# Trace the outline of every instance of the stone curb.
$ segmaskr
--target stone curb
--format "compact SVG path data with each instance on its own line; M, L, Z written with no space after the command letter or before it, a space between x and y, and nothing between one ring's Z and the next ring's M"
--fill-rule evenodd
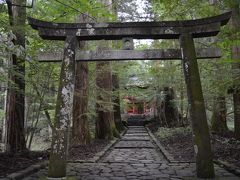
M164 156L168 161L169 162L170 162L174 161L173 157L167 152L169 151L166 151L166 150L162 145L156 138L148 127L146 127L147 130L151 138L158 147L163 154Z
M44 161L44 162L38 164L32 165L29 167L23 170L16 172L13 173L9 175L4 179L8 180L18 180L23 179L23 178L28 176L29 175L34 173L40 170L45 168L48 164L48 161Z
M101 151L97 153L96 153L94 157L88 160L82 160L68 161L68 163L93 163L97 162L105 155L108 150L114 146L117 142L121 140L121 138L120 139L116 138L114 140L110 141L110 144L109 144ZM127 129L126 129L119 135L122 137L127 131Z
M163 146L156 138L153 133L152 133L148 127L146 127L147 131L148 131L150 136L162 152L166 158L170 163L196 163L193 161L178 161L174 160L173 156L170 154L168 152ZM225 169L231 173L235 174L236 176L240 176L240 170L235 166L229 163L219 160L213 160L214 163L218 165L223 167Z
M235 175L240 177L240 169L234 165L224 161L218 160L213 160L215 164L216 164L222 167L231 173L235 174Z
M97 154L95 159L94 157L95 162L98 162L106 153L106 152L110 150L110 148L112 148L115 144L121 140L123 135L127 132L127 129L126 129L120 134L120 138L117 138L115 139L107 146L101 151L98 153Z
M117 138L115 139L109 142L111 143L109 144L101 151L97 153L96 153L94 157L88 160L71 160L67 162L69 163L93 163L97 162L100 158L104 156L107 151L113 146L115 145L118 140Z
M45 168L48 164L48 161L44 161L44 162L34 165L32 165L29 167L23 170L16 172L13 173L9 175L5 178L2 178L2 180L19 180L24 178L25 177L29 176L29 175L34 173L40 170ZM112 140L103 150L99 152L91 159L87 160L69 161L67 162L70 163L94 163L98 161L101 157L105 155L106 152L120 140L120 139L115 138L117 139ZM126 133L127 129L126 129L119 135L122 136Z
M173 157L165 148L156 138L155 136L147 126L146 128L150 136L155 143L163 154L165 158L166 158L169 163L195 163L192 161L178 161L173 158Z

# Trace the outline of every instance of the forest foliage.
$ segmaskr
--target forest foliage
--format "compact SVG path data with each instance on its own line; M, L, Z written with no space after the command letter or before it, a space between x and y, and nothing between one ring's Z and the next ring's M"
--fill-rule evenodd
M39 63L37 59L38 52L58 52L63 50L63 42L49 41L45 41L40 38L35 30L26 24L24 28L26 32L26 48L14 45L12 41L15 37L11 30L7 8L5 1L0 1L0 79L0 124L2 125L4 117L4 112L5 92L9 81L7 73L16 73L13 67L8 65L9 58L9 54L14 54L26 58L26 73L25 77L26 83L26 126L30 127L37 130L50 125L53 121L59 79L60 67L59 63ZM109 19L109 21L151 21L195 19L217 15L230 9L234 1L222 0L217 1L211 0L190 0L186 1L180 0L172 0L170 4L168 0L147 0L143 1L142 6L138 6L138 1L128 0L115 0L112 4L106 5L97 0L71 0L67 1L59 0L35 0L32 8L27 8L27 16L52 22L75 22L77 16L81 14L87 14L91 22L97 22L97 19ZM133 96L151 103L155 100L157 96L162 96L160 90L166 87L172 87L175 94L174 102L185 118L188 114L188 108L187 97L181 61L150 61L146 59L145 61L135 61L113 62L112 71L118 74L120 81L120 88L119 90L121 99L126 96ZM239 31L234 31L227 25L216 38L207 38L199 40L195 40L196 47L202 48L215 47L221 48L223 56L219 59L203 60L199 61L200 73L209 122L213 113L214 103L216 95L223 96L226 98L228 128L233 129L233 107L232 94L228 94L228 90L232 87L233 81L232 75L233 71L232 66L231 47L234 45L240 46ZM96 116L95 107L95 103L105 103L96 101L96 84L95 63L89 63L89 110L88 114L90 121L91 127L94 126L94 121ZM135 41L135 49L179 48L179 41L157 40L151 40L147 41ZM118 11L118 18L114 13L107 11L110 5L116 7ZM89 49L94 50L97 46L97 42L89 42ZM32 132L27 130L26 137L29 141ZM114 96L119 92L108 92L110 96ZM124 111L124 104L122 101L121 108L122 114ZM239 69L235 69L235 73L239 75ZM138 88L145 85L148 88Z

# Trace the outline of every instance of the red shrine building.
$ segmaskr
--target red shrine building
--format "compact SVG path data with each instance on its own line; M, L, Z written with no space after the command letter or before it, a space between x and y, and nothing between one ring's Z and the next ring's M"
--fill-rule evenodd
M144 115L145 114L149 114L153 111L153 107L150 106L152 105L147 102L143 100L138 99L132 96L127 96L123 98L124 103L125 101L125 105L126 105L124 110L125 112L126 113L130 115L132 114L132 115L136 114L134 115L140 114Z

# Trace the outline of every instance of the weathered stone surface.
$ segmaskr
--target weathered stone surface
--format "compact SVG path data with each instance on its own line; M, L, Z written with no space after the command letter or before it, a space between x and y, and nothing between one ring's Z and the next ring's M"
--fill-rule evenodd
M127 132L128 134L141 133L147 133L147 131L145 130L128 130Z
M123 140L134 141L150 141L150 138L147 136L138 136L140 137L132 136L125 136L121 139Z
M180 49L150 49L148 50L109 50L87 51L77 51L76 54L76 61L99 61L128 60L179 60L182 58ZM217 58L221 57L221 50L217 48L209 48L207 49L196 49L197 60L198 59L202 59ZM47 52L43 53L38 54L38 61L43 62L61 62L62 56L63 58L63 53L59 52L52 52L48 53Z
M159 162L165 161L161 155L157 153L158 152L154 149L147 149L141 148L143 149L136 148L132 148L134 149L116 149L112 150L110 154L102 160L104 161L102 162L118 162L137 163L148 163Z
M133 141L129 142L127 141L121 140L112 148L113 149L101 158L99 163L68 163L67 171L68 177L75 177L80 180L96 180L100 179L105 180L119 179L124 180L124 179L128 180L151 179L172 180L189 179L197 179L195 176L196 172L195 163L168 163L163 156L152 143L153 148L148 149L146 148L130 148L117 149L117 146L123 142L140 144L142 143L151 144L151 141ZM216 174L219 179L236 180L240 178L228 172L215 164ZM36 180L40 177L46 176L48 170L42 170L24 179L27 180ZM130 127L128 131L130 131L141 128L132 128ZM140 129L144 129L143 127Z
M188 33L192 34L194 38L214 36L218 34L221 26L227 23L231 16L231 12L229 12L218 16L200 19L196 20L174 21L150 22L141 22L107 23L55 23L47 22L31 18L28 18L29 23L33 28L38 30L40 35L43 39L54 40L65 40L66 35L76 36L82 40L99 40L103 39L108 40L116 40L121 39L127 37L131 37L135 39L178 39L181 33Z
M122 141L118 142L115 146L115 148L154 148L154 145L149 141Z
M127 136L131 136L131 137L135 136L136 137L143 136L148 137L148 133L131 133L127 132L125 135L125 138Z

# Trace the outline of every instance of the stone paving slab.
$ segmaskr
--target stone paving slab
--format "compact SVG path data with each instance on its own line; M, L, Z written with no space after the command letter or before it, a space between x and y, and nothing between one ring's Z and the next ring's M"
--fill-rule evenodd
M160 151L154 145L151 141L150 136L136 136L124 135L122 139L116 144L112 147L111 151L107 152L97 163L68 163L67 171L68 177L72 177L77 180L142 180L140 179L149 180L192 180L196 179L196 170L195 163L168 163L168 162ZM240 178L228 172L224 169L217 165L215 165L215 172L218 180L239 180ZM41 180L38 178L42 177L47 176L47 169L44 169L24 179L25 180ZM151 146L151 148L139 148L147 145ZM144 129L146 128L140 127L133 128L135 129ZM130 148L127 146L136 146L136 148Z
M126 131L137 131L142 132L142 131L146 132L147 130L144 128L130 128Z
M127 128L131 129L135 129L140 128L141 129L145 129L145 127L143 126L130 126Z
M132 128L128 129L128 131L146 131L146 129L144 128Z
M118 142L114 147L115 148L152 148L156 147L151 143L153 142L147 141L125 141L127 140L123 141L122 140Z
M148 164L135 164L115 163L107 164L103 163L99 163L97 166L93 167L90 163L88 167L85 166L83 170L82 166L76 166L74 165L70 167L69 166L70 172L78 171L82 172L82 170L85 172L89 171L89 169L94 169L94 173L89 173L84 177L83 178L91 179L93 175L100 177L110 179L120 178L125 179L141 179L141 176L148 176L152 175L152 177L158 173L162 172L161 171L156 169L160 169L161 165L161 164L148 165ZM68 175L73 175L74 177L74 174L70 174Z
M112 180L117 179L126 180L139 179L160 180L178 180L182 179L191 180L197 179L195 176L195 165L190 163L168 164L154 163L150 164L140 163L69 163L67 173L69 177L76 177L77 180L97 180L101 179L106 180ZM235 176L223 169L218 166L215 166L217 179L220 180L239 180L239 177ZM47 171L48 170L44 169L24 179L25 180L31 180L38 179L47 175Z
M126 131L146 131L146 129L144 128L130 128Z
M145 130L127 130L127 133L131 134L134 133L147 133L147 131Z
M151 140L150 137L146 136L137 137L135 136L124 136L121 140L135 141L150 141Z
M147 133L147 130L143 129L145 130L139 130L135 129L137 130L133 129L135 130L132 129L131 130L127 130L127 133L132 133L130 134L135 133Z
M157 162L159 163L166 162L166 161L162 154L158 153L155 149L143 148L140 149L136 148L128 148L130 149L124 148L126 149L114 149L100 161L103 162L116 162L123 163L121 162L130 163L152 163Z
M148 133L128 133L128 132L123 136L125 137L130 136L134 136L139 137L140 136L144 136L148 137L149 136Z

